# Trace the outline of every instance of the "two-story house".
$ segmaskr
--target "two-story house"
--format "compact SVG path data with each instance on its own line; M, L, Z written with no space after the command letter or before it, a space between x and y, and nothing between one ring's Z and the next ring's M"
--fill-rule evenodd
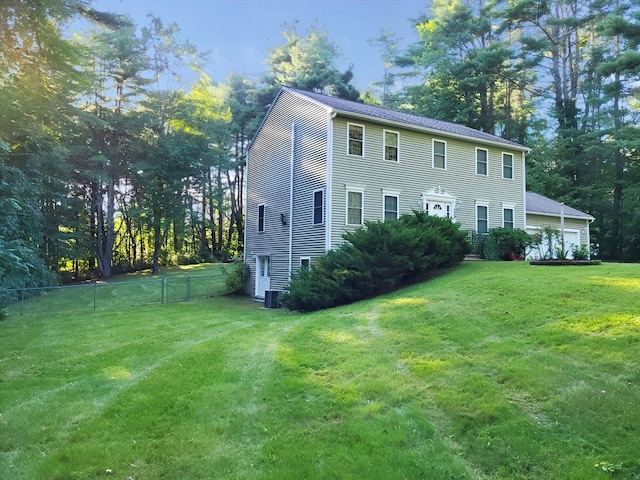
M245 259L250 275L246 290L252 295L262 298L268 290L283 290L299 267L343 243L343 233L362 226L365 220L388 220L416 210L426 210L429 214L453 218L466 230L482 234L495 227L526 229L525 158L527 147L468 127L286 87L282 87L247 151Z

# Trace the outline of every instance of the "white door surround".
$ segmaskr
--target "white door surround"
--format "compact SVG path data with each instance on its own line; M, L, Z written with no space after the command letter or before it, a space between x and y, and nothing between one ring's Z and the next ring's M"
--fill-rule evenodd
M256 255L256 288L255 293L256 297L264 298L266 291L271 289L270 286L270 271L271 267L270 262L270 255Z

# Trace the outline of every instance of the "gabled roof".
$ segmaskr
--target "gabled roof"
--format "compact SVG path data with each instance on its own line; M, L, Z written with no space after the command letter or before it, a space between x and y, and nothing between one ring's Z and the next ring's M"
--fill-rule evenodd
M529 214L537 214L561 217L562 204L561 203L534 192L526 191L526 212ZM564 218L573 218L593 221L594 217L571 207L564 205Z
M458 124L401 112L362 103L341 99L329 96L288 87L282 87L283 90L309 99L340 114L365 119L413 128L465 139L471 138L484 143L496 144L513 149L528 152L529 148L508 140Z

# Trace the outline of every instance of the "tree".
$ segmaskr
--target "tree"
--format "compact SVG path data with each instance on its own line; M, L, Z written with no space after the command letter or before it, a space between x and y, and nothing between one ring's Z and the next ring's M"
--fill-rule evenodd
M351 100L357 100L360 94L351 83L353 77L352 66L343 72L339 71L335 64L340 54L339 49L335 43L329 39L327 32L313 26L303 37L297 32L297 21L290 25L285 25L285 30L281 32L285 39L285 43L271 50L266 62L269 66L269 73L268 84L278 87L284 85L314 92L327 94Z
M413 67L415 76L420 76L425 80L420 84L406 87L406 99L415 113L463 124L493 134L497 134L512 140L524 141L529 114L526 92L529 84L524 63L513 61L515 55L507 38L502 38L494 27L492 6L481 3L475 9L461 0L453 2L437 1L432 3L430 15L424 15L417 20L416 28L420 37L419 42L410 47L406 53L397 59L398 66Z

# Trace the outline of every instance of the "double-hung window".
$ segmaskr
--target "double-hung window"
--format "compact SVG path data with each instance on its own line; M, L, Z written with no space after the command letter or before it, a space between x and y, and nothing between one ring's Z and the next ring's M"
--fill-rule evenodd
M433 168L446 169L446 142L437 140L433 140L432 147L432 164Z
M348 123L348 154L353 155L360 156L364 156L364 126L350 123Z
M502 162L503 178L508 179L513 179L513 163L514 159L512 154L506 153L502 153Z
M398 194L389 192L383 192L383 220L385 221L398 219L399 215L399 205Z
M262 204L258 206L258 232L264 232L265 230L265 208L266 208L265 204Z
M488 151L484 149L476 148L476 174L486 176L488 175Z
M397 162L399 159L399 133L395 132L384 130L384 159Z
M488 227L489 223L488 214L488 206L486 205L476 204L476 229L477 233L482 234L487 234L489 230Z
M315 225L324 223L324 191L321 189L313 192L313 224Z
M510 207L504 207L503 210L503 228L511 230L515 229L514 228L514 209Z
M347 190L347 214L346 223L349 225L363 225L363 191Z

